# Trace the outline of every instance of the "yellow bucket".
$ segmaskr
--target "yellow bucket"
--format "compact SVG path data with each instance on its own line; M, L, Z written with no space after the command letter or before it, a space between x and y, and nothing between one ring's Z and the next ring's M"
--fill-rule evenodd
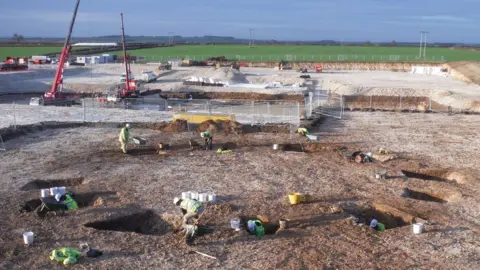
M293 205L298 204L300 203L303 196L301 195L303 194L297 193L293 193L288 195L290 203L291 204Z

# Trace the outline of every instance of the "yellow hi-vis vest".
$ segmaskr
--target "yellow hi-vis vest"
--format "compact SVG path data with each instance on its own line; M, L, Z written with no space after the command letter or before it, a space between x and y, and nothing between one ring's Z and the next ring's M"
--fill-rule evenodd
M203 205L196 200L192 199L183 199L180 205L181 208L187 211L187 213L194 213L198 211L196 210L202 206Z
M64 203L67 207L67 211L68 210L78 209L79 208L77 204L70 195L65 195L66 199L64 202Z
M125 143L127 143L129 138L129 130L125 127L121 129L119 136L119 141Z

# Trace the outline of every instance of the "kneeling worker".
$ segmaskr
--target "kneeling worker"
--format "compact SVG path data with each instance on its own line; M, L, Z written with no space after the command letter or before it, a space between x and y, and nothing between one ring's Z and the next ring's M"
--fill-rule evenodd
M205 140L204 141L205 150L212 150L213 140L213 136L209 131L205 131L200 133L201 137Z
M200 214L204 211L204 207L203 204L194 199L181 199L175 196L174 200L174 204L178 206L180 206L183 216L183 225L187 225L189 221L193 218L198 218Z
M58 193L55 196L56 201L65 204L66 211L67 210L72 210L77 209L79 208L75 200L69 195L68 194L62 195Z
M309 135L309 133L307 129L305 128L298 128L297 132L301 135L304 136Z
M121 148L123 152L123 153L127 153L128 149L128 142L130 135L129 128L130 130L130 124L127 123L124 128L121 129L119 136L119 140L121 144Z

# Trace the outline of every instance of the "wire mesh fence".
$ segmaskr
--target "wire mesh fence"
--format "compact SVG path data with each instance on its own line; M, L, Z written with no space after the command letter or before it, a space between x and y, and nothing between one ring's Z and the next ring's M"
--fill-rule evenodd
M117 102L110 102L105 99L95 98L84 98L81 104L69 107L47 106L35 106L14 104L0 104L1 111L0 122L2 127L30 124L49 121L68 122L156 122L172 121L175 115L201 115L209 117L224 115L242 124L290 123L298 126L300 122L300 117L304 110L304 105L299 102L287 100L263 101L235 100L178 99L146 98L138 98L124 99Z
M306 98L305 103L305 117L310 118L313 113L336 118L342 119L344 112L344 103L343 96L333 94L329 91L323 90L318 90L309 92Z
M224 55L228 60L259 62L275 62L285 60L283 61L300 62L327 61L344 62L403 62L407 61L410 62L414 61L425 62L425 61L432 62L443 62L447 60L444 56L439 55L435 55L423 57L419 57L414 55L373 55L351 54L341 54L319 55L299 55L290 54L286 55ZM162 62L170 60L185 59L196 61L206 61L211 58L218 57L213 55L172 55L170 56L139 56L137 62Z

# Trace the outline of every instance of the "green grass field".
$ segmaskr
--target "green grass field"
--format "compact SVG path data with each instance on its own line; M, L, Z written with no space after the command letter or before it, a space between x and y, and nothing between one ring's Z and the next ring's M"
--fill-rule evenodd
M241 61L277 61L281 60L296 61L364 61L368 62L377 61L383 62L398 61L418 61L419 48L413 47L339 46L311 46L289 45L261 45L251 48L246 45L189 45L185 46L181 46L134 50L129 51L129 55L144 56L147 61L164 61L171 58L188 58L196 60L204 60L213 56L225 56L230 59L237 59ZM480 51L462 50L455 50L447 48L427 48L426 57L426 61L480 61ZM10 56L29 56L39 54L54 52L60 52L61 47L0 47L0 59ZM114 52L118 55L122 52Z
M365 61L369 62L376 61L418 61L417 57L419 53L419 48L411 47L386 47L338 46L306 46L284 45L261 45L251 48L246 45L203 45L199 46L180 46L161 48L143 49L131 51L130 54L138 56L145 56L147 61L152 60L165 60L169 58L188 58L196 60L203 60L212 56L225 56L230 59L237 59L247 61L277 61L282 59L292 61ZM426 55L426 60L431 61L480 61L480 51L458 50L454 50L447 48L427 48Z

